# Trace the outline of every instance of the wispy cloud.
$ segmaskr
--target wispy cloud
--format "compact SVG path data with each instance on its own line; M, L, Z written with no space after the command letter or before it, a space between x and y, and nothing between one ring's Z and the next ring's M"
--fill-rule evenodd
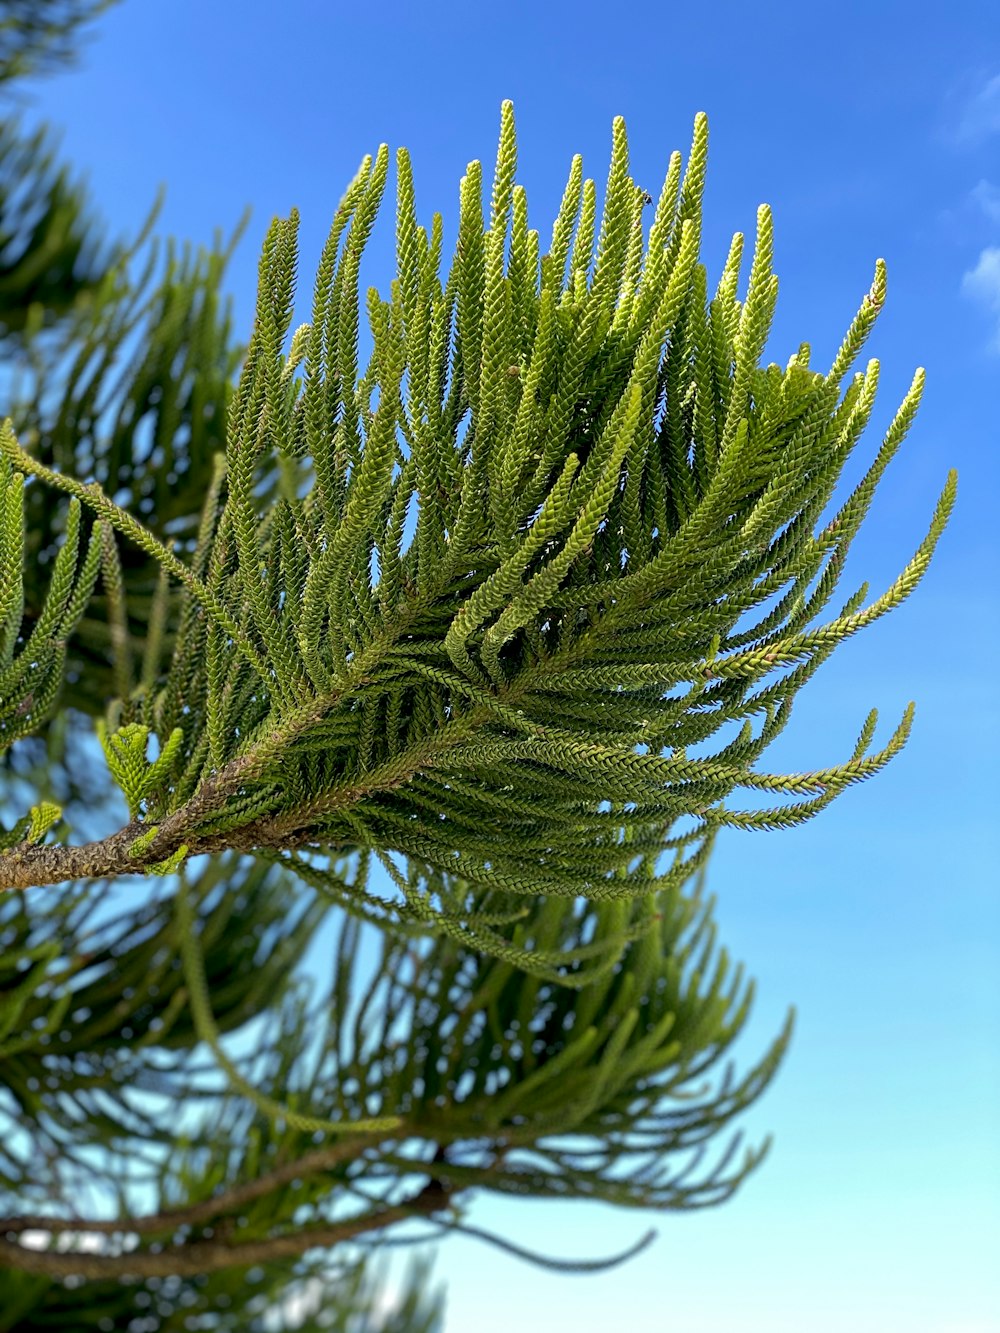
M991 246L983 249L974 268L970 269L962 277L962 293L983 305L993 313L997 320L997 325L991 345L994 350L1000 353L1000 247Z
M1000 222L1000 187L985 179L981 179L970 193L971 200L989 220Z
M966 100L959 116L955 132L958 140L968 143L975 142L1000 133L1000 74L996 74L985 81Z

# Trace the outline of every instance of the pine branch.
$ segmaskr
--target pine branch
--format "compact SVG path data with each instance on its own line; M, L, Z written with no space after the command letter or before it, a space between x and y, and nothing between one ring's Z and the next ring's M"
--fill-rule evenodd
M709 902L674 891L658 897L656 916L597 979L581 989L479 953L464 941L382 930L368 942L348 913L334 912L329 990L315 998L289 985L289 964L316 930L315 908L289 875L227 867L208 881L110 921L87 924L78 906L101 903L95 890L80 890L76 910L33 920L32 898L8 898L6 920L17 927L9 969L20 981L3 1049L8 1077L0 1113L14 1116L22 1133L4 1150L9 1199L4 1259L23 1268L17 1236L39 1229L66 1240L51 1247L71 1261L75 1237L107 1237L110 1260L120 1234L134 1237L118 1271L150 1273L165 1256L238 1268L264 1252L243 1247L281 1239L287 1257L351 1209L358 1227L394 1225L418 1176L435 1182L440 1204L478 1188L523 1197L599 1198L629 1207L708 1207L730 1197L765 1154L767 1144L741 1152L738 1135L708 1162L704 1150L767 1087L788 1044L789 1024L757 1063L738 1078L725 1063L749 1013L753 990L716 946ZM541 901L516 920L505 919L499 897L479 899L478 914L507 943L566 960L622 930L633 912L628 902ZM14 962L30 938L46 953L26 975ZM191 1108L187 1134L177 1137L171 1116L181 1101ZM89 1217L78 1216L81 1197L104 1198ZM260 986L272 997L263 1030L259 1022ZM461 1232L463 1219L447 1216L434 1225ZM36 1069L45 1079L41 1100L30 1091ZM221 1245L212 1254L193 1249L207 1239ZM357 1132L374 1114L382 1128ZM331 1122L317 1144L317 1121ZM136 1090L150 1116L137 1111Z
M644 244L645 194L630 176L624 122L616 119L604 211L575 159L548 256L541 257L519 185L512 106L505 102L488 219L483 213L481 164L471 163L461 188L459 242L449 277L439 274L441 222L418 226L409 157L397 155L397 276L387 300L367 292L371 355L361 368L359 265L386 188L388 149L366 159L342 201L319 265L311 320L289 339L297 262L297 215L271 224L262 253L256 321L192 558L169 548L97 486L33 460L6 427L0 445L14 467L70 494L161 566L160 622L179 626L165 661L146 651L140 674L120 653L121 694L103 743L134 817L129 827L87 847L16 846L0 858L0 884L9 890L94 875L166 872L190 856L230 848L291 859L306 874L311 856L362 845L406 861L388 917L472 931L467 908L450 911L430 887L444 874L517 895L641 896L689 876L717 826L788 826L813 816L844 788L877 772L906 742L913 705L883 748L870 752L874 722L849 760L796 775L758 772L759 756L786 722L793 696L839 643L904 602L923 577L955 500L951 473L915 557L885 593L864 607L861 590L826 624L808 628L834 591L850 544L915 414L924 378L919 371L866 477L822 531L814 530L873 408L878 363L840 389L886 298L882 262L828 374L812 370L806 344L782 367L759 365L776 303L771 212L762 205L745 300L737 297L743 242L737 235L713 299L698 258L708 125L699 115L686 171L674 155ZM676 820L695 819L695 856L663 875L628 874L629 847L669 849ZM732 810L726 802L739 788L807 798L769 811ZM732 723L740 730L712 754L687 752ZM105 561L110 609L118 597L113 563ZM746 619L777 596L755 626ZM279 494L263 484L280 471Z
M0 1234L20 1234L30 1230L45 1230L55 1234L78 1232L113 1235L126 1230L137 1235L156 1235L183 1227L199 1226L230 1213L235 1214L261 1198L276 1192L296 1179L330 1171L364 1152L370 1139L355 1139L341 1141L304 1154L249 1181L220 1192L201 1202L163 1209L155 1213L111 1220L95 1218L57 1217L47 1214L29 1214L0 1218Z
M396 1205L380 1207L339 1223L302 1230L295 1234L241 1242L198 1240L175 1242L154 1250L130 1250L118 1255L87 1252L57 1252L34 1249L0 1236L0 1267L13 1267L29 1273L66 1277L73 1276L94 1279L200 1275L239 1265L263 1264L296 1258L312 1248L334 1246L418 1217L428 1217L449 1206L448 1192L434 1179Z

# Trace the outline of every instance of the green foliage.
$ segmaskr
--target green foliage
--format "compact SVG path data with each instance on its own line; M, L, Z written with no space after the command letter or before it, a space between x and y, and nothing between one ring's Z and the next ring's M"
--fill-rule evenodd
M216 860L192 884L170 883L143 905L108 915L93 885L41 902L24 894L7 898L0 918L6 998L0 1118L0 1195L16 1200L18 1217L0 1217L0 1261L32 1268L11 1237L31 1227L109 1238L83 1252L42 1251L34 1271L49 1276L189 1275L239 1267L276 1241L294 1256L325 1226L354 1228L343 1243L370 1243L371 1231L422 1221L425 1235L465 1230L463 1203L473 1188L528 1197L600 1199L632 1207L685 1208L715 1204L730 1196L762 1156L763 1147L737 1155L738 1138L708 1161L704 1150L767 1086L787 1045L789 1025L755 1066L736 1079L728 1059L749 1012L753 989L717 946L708 903L699 892L660 895L655 923L594 986L578 992L446 939L429 939L419 931L377 932L307 891L282 869ZM572 950L617 929L628 904L552 898L538 903L524 920L495 928L520 944ZM332 965L319 990L299 970L309 941L318 941ZM98 1201L90 1219L79 1217L82 1198ZM345 879L359 872L349 857L339 868Z
M168 782L183 738L181 728L175 728L157 758L151 762L147 759L149 728L137 723L129 723L110 734L105 722L98 720L97 731L111 775L125 797L131 818L136 819L144 805L158 788Z
M914 415L924 379L919 371L868 473L818 535L813 530L873 409L878 363L840 388L885 299L882 264L829 372L813 371L804 344L783 368L758 366L777 296L770 211L762 206L745 300L736 297L743 237L735 239L714 299L697 258L708 127L699 116L686 172L673 157L645 245L641 231L645 196L630 177L624 123L617 119L602 218L591 217L593 189L574 162L549 254L541 259L515 172L513 109L505 103L490 211L484 220L478 163L463 178L458 248L448 277L440 276L440 217L427 230L416 222L408 157L398 154L397 276L387 301L370 288L365 299L373 351L361 369L359 264L386 186L388 149L365 161L339 207L317 274L312 316L285 350L293 312L297 216L272 223L262 251L257 317L193 555L185 561L96 486L32 460L7 430L2 449L15 465L70 493L159 565L176 587L173 652L128 691L130 717L165 739L181 729L175 777L146 802L151 862L228 845L259 850L374 848L406 857L388 919L420 918L496 946L469 923L475 894L492 888L523 896L641 897L686 882L715 828L789 826L812 816L846 787L878 771L906 742L913 709L873 754L873 712L849 761L799 775L759 773L756 761L786 723L794 695L838 644L906 599L926 568L955 496L950 476L926 536L896 582L865 607L862 586L825 625L808 628L833 595L848 548ZM738 788L804 798L767 809L731 809L725 800ZM674 849L670 869L621 875L632 855ZM457 874L473 894L448 906L435 886ZM733 722L742 729L712 753L688 754ZM260 490L277 463L283 478L277 492Z
M9 84L11 80L49 73L74 61L84 26L113 6L118 0L3 0L0 4L0 84Z
M385 1278L376 1264L335 1265L327 1262L326 1270L289 1274L288 1265L256 1265L197 1276L172 1276L125 1282L62 1283L42 1276L8 1271L0 1275L4 1302L0 1317L0 1333L134 1333L138 1327L151 1333L183 1333L211 1329L213 1333L440 1333L444 1305L439 1292L428 1285L429 1264L413 1264L397 1303L386 1311Z
M131 505L155 534L184 551L194 546L201 507L212 480L215 453L225 444L227 406L242 350L232 341L229 310L220 293L226 264L240 231L224 245L218 237L211 249L180 248L147 240L157 212L153 210L143 231L57 329L44 335L32 325L17 358L10 415L20 438L31 441L34 456L70 475L87 476ZM74 707L101 716L110 697L128 694L132 668L146 685L176 627L161 589L158 563L137 547L105 552L105 587L92 601L75 637L66 669L74 680ZM42 487L28 487L26 498L28 525L25 613L29 621L39 614L42 591L40 558L54 549L58 534L50 494Z
M0 1327L111 1326L277 1327L274 1308L305 1283L322 1305L309 1327L415 1333L438 1326L439 1303L412 1284L398 1318L372 1322L369 1254L394 1227L414 1238L478 1232L464 1217L472 1190L672 1209L719 1204L741 1185L767 1147L708 1151L766 1088L788 1044L790 1024L741 1077L728 1063L753 991L717 944L703 874L718 829L798 824L883 766L905 743L913 710L875 752L873 711L847 761L798 775L760 773L757 761L787 722L794 696L840 642L904 601L924 573L955 497L952 475L914 557L886 592L866 605L866 586L817 627L878 483L911 424L923 384L919 372L862 482L824 522L837 482L872 413L879 365L847 378L886 296L883 264L827 373L813 369L806 344L784 366L760 364L777 296L770 211L762 207L745 295L738 297L744 238L737 234L713 296L698 256L708 128L699 116L686 169L674 153L647 233L647 197L630 176L624 122L616 119L604 206L576 157L545 254L517 178L513 110L506 102L487 210L478 161L461 181L457 251L442 269L442 215L418 223L409 156L396 154L396 276L386 294L361 289L361 262L388 184L389 149L366 159L339 206L318 266L310 320L293 331L298 216L271 223L261 257L257 317L241 370L218 294L226 253L169 254L160 280L131 270L144 235L53 331L24 315L22 374L0 442L0 735L4 747L43 725L64 675L67 702L91 715L107 768L95 786L124 795L128 825L86 845L46 841L63 813L45 790L0 846L0 1201ZM771 809L728 805L739 788L783 799ZM551 1267L577 1265L485 1238ZM51 488L72 496L63 533ZM376 893L368 872L378 862L391 887ZM57 726L43 734L50 755L62 752Z
M5 459L0 462L0 753L6 751L17 739L37 729L51 709L63 680L67 640L78 624L94 586L98 572L102 531L99 524L95 524L85 552L81 557L81 506L72 501L66 520L64 540L50 570L49 585L40 614L26 640L22 633L23 595L22 579L24 535L23 477Z
M0 339L7 357L28 336L65 318L82 295L96 286L115 259L115 251L104 252L95 239L96 229L82 188L71 181L66 167L57 167L45 127L23 136L16 122L5 122L0 127Z

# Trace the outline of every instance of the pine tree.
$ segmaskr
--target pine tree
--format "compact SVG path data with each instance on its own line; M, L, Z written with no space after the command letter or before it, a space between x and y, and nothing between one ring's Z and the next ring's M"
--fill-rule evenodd
M164 276L112 412L47 415L44 366L0 436L0 744L40 735L77 809L97 743L124 810L119 828L80 845L48 791L5 829L0 857L3 1111L18 1129L0 1137L0 1190L18 1201L0 1227L0 1261L38 1328L47 1317L34 1289L64 1317L72 1282L131 1318L124 1278L169 1304L155 1285L220 1284L233 1301L256 1265L273 1299L285 1283L330 1277L331 1254L361 1263L399 1227L430 1236L465 1230L463 1204L473 1190L664 1208L701 1207L728 1199L764 1154L725 1135L776 1072L791 1024L740 1078L726 1062L748 1014L753 989L717 946L704 868L719 829L790 827L884 766L905 744L913 708L875 752L872 711L848 760L801 775L759 773L756 761L788 720L793 696L840 642L904 601L925 571L955 498L952 473L912 561L879 598L860 587L827 623L810 628L834 593L846 553L919 404L919 371L865 477L820 531L816 529L873 408L879 364L847 378L886 297L882 262L828 372L813 370L804 344L784 367L760 364L776 297L770 211L761 208L745 297L738 298L743 238L737 234L713 297L698 252L708 126L699 115L686 170L675 152L646 234L647 194L631 179L624 122L616 120L603 210L576 157L545 255L517 183L513 108L506 102L487 216L479 162L462 179L456 255L442 274L443 215L418 223L408 154L396 155L397 274L387 296L366 292L371 353L362 365L360 263L388 182L388 148L365 160L343 199L319 261L311 318L290 336L297 264L296 215L273 222L263 245L256 322L233 390L228 325L217 304L221 251ZM136 287L119 270L71 327L76 345L109 353L93 383L70 370L63 401L98 394L123 346L107 335ZM24 628L24 507L70 495L57 555L26 575L36 611ZM726 803L736 788L804 799L740 810ZM59 692L94 724L52 727ZM160 453L138 449L136 421L152 411ZM318 940L333 965L321 986L305 955ZM368 883L378 863L391 890Z

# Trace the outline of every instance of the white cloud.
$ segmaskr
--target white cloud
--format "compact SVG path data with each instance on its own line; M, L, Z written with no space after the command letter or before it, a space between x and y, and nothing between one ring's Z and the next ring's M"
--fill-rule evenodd
M970 193L971 199L988 218L994 221L1000 221L1000 187L985 179L981 179Z
M998 316L998 324L992 344L994 350L1000 352L1000 247L991 246L983 249L975 266L963 275L962 290L964 294L984 305Z
M1000 73L990 78L966 101L957 126L957 137L964 141L976 141L995 134L1000 134Z
M964 293L1000 311L1000 247L991 247L983 248L975 267L964 274L962 284Z

